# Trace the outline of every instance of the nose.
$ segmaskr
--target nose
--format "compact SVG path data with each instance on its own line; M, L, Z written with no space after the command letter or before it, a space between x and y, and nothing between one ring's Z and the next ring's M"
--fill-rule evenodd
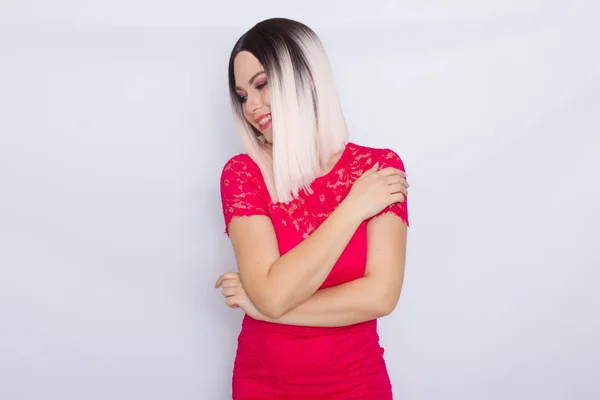
M254 95L249 95L247 99L247 103L248 111L252 113L258 109L262 106L262 102L260 98L260 96Z

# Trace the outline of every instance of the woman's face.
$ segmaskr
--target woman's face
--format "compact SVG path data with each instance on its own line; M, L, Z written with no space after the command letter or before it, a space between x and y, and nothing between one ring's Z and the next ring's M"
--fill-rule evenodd
M263 134L268 143L272 143L272 127L269 92L267 82L267 78L262 65L255 56L246 51L242 51L234 58L234 71L236 90L242 105L243 113L246 119L255 129Z

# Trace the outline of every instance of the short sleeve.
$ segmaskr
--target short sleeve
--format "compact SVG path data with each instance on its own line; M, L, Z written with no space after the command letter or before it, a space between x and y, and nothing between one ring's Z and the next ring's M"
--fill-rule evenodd
M233 217L247 217L257 215L270 216L268 205L269 201L268 193L264 184L260 170L256 164L246 155L237 155L228 161L222 170L220 186L222 206L225 225L225 233L228 234L228 227Z
M392 167L406 172L404 164L399 155L392 150L388 149L380 150L380 153L377 158L376 162L379 162L380 168ZM409 226L407 197L402 203L395 203L389 206L371 218L375 218L384 214L393 213L399 217Z

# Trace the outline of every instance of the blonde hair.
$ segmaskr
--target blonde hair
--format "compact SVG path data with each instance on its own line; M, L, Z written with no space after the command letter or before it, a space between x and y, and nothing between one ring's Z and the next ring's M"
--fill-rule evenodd
M301 189L312 193L310 186L320 173L321 166L326 164L333 155L343 150L348 140L348 131L339 100L330 63L320 40L310 28L296 21L280 18L275 18L260 22L243 35L237 42L231 54L229 64L229 81L231 101L236 127L246 151L259 167L273 201L286 203L297 197ZM240 51L247 51L254 55L264 67L269 86L273 139L272 152L260 139L261 134L244 119L242 105L235 90L235 78L233 72L233 61Z

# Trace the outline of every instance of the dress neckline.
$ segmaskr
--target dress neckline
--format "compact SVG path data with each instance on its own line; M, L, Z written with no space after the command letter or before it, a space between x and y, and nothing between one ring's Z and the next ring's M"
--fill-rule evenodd
M317 181L325 179L326 179L340 169L343 165L344 160L346 157L348 152L351 145L350 141L345 146L339 158L334 165L326 174L319 176L314 180Z

